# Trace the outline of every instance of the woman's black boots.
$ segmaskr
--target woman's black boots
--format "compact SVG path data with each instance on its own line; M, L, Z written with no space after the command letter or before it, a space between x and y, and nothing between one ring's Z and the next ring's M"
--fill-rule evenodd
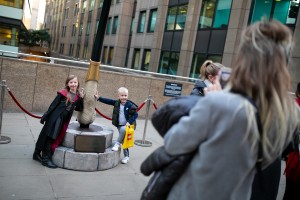
M46 154L44 155L43 153L42 161L42 165L45 166L49 168L57 168L57 167L52 161L51 157Z
M35 160L41 163L42 161L42 157L40 153L41 153L41 151L36 149L35 148L33 155L33 160Z
M57 167L53 162L51 158L52 157L51 148L51 143L49 140L46 145L46 147L44 151L42 153L42 165L47 167L50 168L57 168Z

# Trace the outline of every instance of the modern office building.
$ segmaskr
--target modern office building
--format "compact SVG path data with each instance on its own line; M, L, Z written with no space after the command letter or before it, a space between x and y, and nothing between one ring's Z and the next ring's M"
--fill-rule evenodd
M204 60L210 59L216 62L220 62L229 67L231 66L235 57L240 38L241 31L248 25L257 21L264 17L278 20L290 27L294 33L295 43L294 50L291 54L289 61L294 85L300 78L300 44L299 40L300 36L300 27L299 0L150 0L112 0L106 31L101 58L102 63L115 66L188 77L198 77L200 67ZM84 60L89 61L91 54L102 7L104 0L46 0L45 28L49 30L52 39L51 44L52 56Z
M24 18L24 12L25 10L23 9L24 5L28 4L30 8L29 1L19 0L0 0L0 50L13 52L17 53L19 50L19 38L18 36L21 29L27 30L23 22ZM13 54L3 54L6 56L17 57L17 55Z
M46 0L0 0L0 50L5 51L14 52L12 53L0 53L0 55L12 57L17 57L21 58L21 56L19 56L15 53L27 53L45 56L50 51L47 48L38 46L28 46L21 44L20 39L20 32L28 31L30 29L36 30L41 28L44 21L45 4ZM43 61L43 59L36 59L28 57L22 57L23 59L36 60Z

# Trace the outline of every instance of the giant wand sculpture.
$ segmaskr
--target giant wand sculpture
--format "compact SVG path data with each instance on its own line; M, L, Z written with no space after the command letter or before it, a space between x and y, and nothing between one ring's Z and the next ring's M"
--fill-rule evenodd
M102 49L106 26L111 4L111 0L104 0L99 22L97 32L92 51L89 68L86 76L85 87L84 108L82 112L79 112L77 117L80 124L80 127L84 128L88 128L90 124L94 122L96 116L95 107L96 101L94 96L96 89L97 91L97 86L99 78L99 71L101 51Z

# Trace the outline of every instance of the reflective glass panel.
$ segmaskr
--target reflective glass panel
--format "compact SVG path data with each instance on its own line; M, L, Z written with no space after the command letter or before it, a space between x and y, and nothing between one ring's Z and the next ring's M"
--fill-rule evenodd
M168 74L168 70L169 62L170 52L162 52L161 57L160 63L158 71L158 73Z
M149 32L154 32L155 27L156 23L157 14L157 10L151 10L149 21L148 33Z
M132 69L136 69L136 71L139 67L140 59L140 49L135 49L134 52L134 57L132 65Z
M166 23L166 30L174 30L175 25L175 21L176 17L177 7L171 7L168 9L168 13Z
M151 56L151 50L147 49L149 50L144 50L144 55L143 62L141 68L141 70L145 71L149 71L149 67Z
M260 21L262 17L266 17L268 20L270 17L270 16L272 5L272 1L269 1L255 0L253 8L252 18L251 19L251 23L253 23L257 21Z
M217 10L216 8L215 14L213 28L226 28L228 25L230 15L230 11L232 2L232 0L219 0L217 6Z
M188 8L188 5L182 5L184 6L179 6L178 9L178 11L176 19L176 23L175 30L183 30L185 26L186 17Z
M292 0L294 1L287 0L284 0L280 1L276 1L275 3L275 7L273 17L284 24L295 24L299 8L299 0Z
M202 0L202 5L201 10L199 22L199 28L210 28L212 25L214 15L216 4L216 0L204 0L203 2Z
M146 11L142 11L144 12L140 12L140 16L139 21L138 31L139 33L143 33L144 31L145 24L146 18Z

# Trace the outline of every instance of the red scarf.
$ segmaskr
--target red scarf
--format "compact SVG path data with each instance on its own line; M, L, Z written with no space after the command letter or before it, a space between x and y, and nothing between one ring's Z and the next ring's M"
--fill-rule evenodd
M66 89L62 89L57 92L57 93L62 95L68 99L68 101L70 101L71 102L69 97L68 96L69 91ZM79 97L77 94L76 92L76 94L73 102L77 101L77 100Z

